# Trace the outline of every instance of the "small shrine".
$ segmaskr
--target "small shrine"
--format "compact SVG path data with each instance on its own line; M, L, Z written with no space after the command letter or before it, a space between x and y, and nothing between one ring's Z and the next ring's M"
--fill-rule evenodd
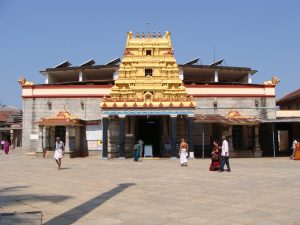
M39 138L38 148L37 152L44 152L48 149L55 148L55 143L56 137L60 137L63 142L64 142L65 146L65 152L70 154L72 156L81 155L80 144L82 137L82 127L84 127L85 123L84 121L71 114L68 110L64 109L52 116L40 118L41 119L35 123L39 125L39 129L38 140Z
M37 122L39 125L47 126L53 126L57 125L62 126L78 126L82 125L82 121L78 118L70 114L70 112L66 110L61 110L63 111L59 111L55 116L46 117L42 118Z

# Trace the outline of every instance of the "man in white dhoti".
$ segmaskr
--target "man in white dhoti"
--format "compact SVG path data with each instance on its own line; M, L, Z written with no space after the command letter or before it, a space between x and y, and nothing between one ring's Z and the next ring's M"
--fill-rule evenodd
M60 139L60 137L57 137L56 140L56 146L54 156L54 158L58 166L58 170L62 169L61 168L61 159L64 154L64 144Z
M181 166L187 166L188 149L188 145L182 137L179 150L180 160Z

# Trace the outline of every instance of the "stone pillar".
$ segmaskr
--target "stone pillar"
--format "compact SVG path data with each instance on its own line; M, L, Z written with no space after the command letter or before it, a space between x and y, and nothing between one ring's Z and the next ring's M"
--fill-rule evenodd
M42 141L43 145L43 149L46 149L47 147L47 133L48 135L47 131L47 127L45 125L43 128L43 143Z
M108 117L103 117L102 120L102 136L103 134L102 139L102 159L107 159L108 155Z
M218 70L215 70L214 73L214 82L219 82L219 77Z
M229 155L231 150L232 152L234 150L233 147L233 138L232 129L232 125L229 125L228 130L228 137L227 137L229 148Z
M190 158L194 158L194 115L192 114L193 115L188 115L188 131L189 147L189 154Z
M250 73L248 73L248 83L251 84L252 82L252 74Z
M170 115L171 119L171 158L172 158L176 159L177 157L176 156L177 152L176 145L176 139L177 133L176 135L177 129L177 115Z
M44 146L48 151L50 148L50 127L45 127L45 139Z
M38 141L38 145L37 152L43 152L43 132L44 126L39 126Z
M10 131L10 142L13 149L15 148L14 137L14 131L12 128Z
M259 125L257 125L253 128L255 129L254 132L254 157L262 157L262 152L260 148L259 141Z
M125 159L125 115L119 115L119 122L120 122L119 126L120 130L119 135L119 159Z
M65 150L64 148L65 153L69 153L70 152L69 145L69 126L66 126L65 137Z

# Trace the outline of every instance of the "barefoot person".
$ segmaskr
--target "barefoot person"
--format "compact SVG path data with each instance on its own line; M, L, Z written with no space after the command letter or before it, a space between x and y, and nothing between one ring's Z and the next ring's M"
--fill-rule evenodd
M182 137L179 150L180 160L181 166L187 166L188 149L188 145Z
M54 158L58 166L58 170L62 169L61 168L61 159L64 153L64 144L60 139L60 137L57 137L56 140L56 147L54 155Z

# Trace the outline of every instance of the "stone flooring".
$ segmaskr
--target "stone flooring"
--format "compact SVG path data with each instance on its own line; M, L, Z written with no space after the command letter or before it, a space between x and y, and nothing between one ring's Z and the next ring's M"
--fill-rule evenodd
M189 160L189 167L180 167L178 160L165 159L155 160L146 160L136 163L129 159L125 160L101 160L96 157L70 159L63 157L63 169L58 172L55 162L50 158L42 158L16 151L6 156L1 150L0 157L0 212L16 212L43 211L43 225L69 225L73 224L94 225L181 225L201 224L218 225L289 225L300 224L300 161L294 161L284 158L230 159L232 169L231 173L226 172L220 173L207 171L210 161L206 159Z

